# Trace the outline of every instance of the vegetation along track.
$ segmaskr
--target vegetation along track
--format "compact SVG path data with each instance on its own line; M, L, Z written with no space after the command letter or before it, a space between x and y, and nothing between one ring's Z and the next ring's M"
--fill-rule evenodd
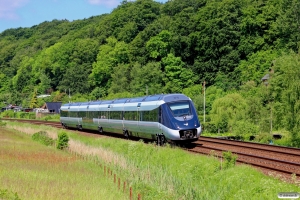
M201 136L198 141L186 146L187 150L195 153L199 153L203 154L216 156L222 159L222 152L230 151L238 156L237 162L251 165L259 168L268 173L272 172L281 174L285 176L291 176L291 174L295 174L298 178L300 175L300 149L296 148L291 148L279 146L262 144L250 142L245 142L232 140L228 140ZM35 120L13 119L2 119L5 120L11 120L28 123L48 125L58 128L63 128L60 122L55 122ZM99 137L104 136L97 134L90 134L98 131L80 131L80 133L88 136ZM109 133L105 133L107 135L120 138L125 138L121 135Z
M222 152L229 151L238 156L237 162L242 163L249 164L264 170L264 171L269 173L271 172L278 173L285 176L291 176L291 174L295 174L298 178L300 175L300 148L293 148L271 145L248 142L237 141L206 137L201 136L198 141L188 147L188 150L192 152L199 153L216 156L222 158Z

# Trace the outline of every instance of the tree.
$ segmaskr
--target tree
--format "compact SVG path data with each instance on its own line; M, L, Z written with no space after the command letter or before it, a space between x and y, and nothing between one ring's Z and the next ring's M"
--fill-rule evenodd
M131 79L130 84L130 91L135 94L139 94L146 95L148 90L148 94L150 95L162 93L163 77L163 73L161 69L161 64L158 62L151 62L144 65L146 66L141 66L139 63L135 63L131 70L130 75Z
M113 68L117 66L119 64L124 64L128 63L128 45L123 42L118 42L115 38L111 37L107 39L107 44L103 45L100 46L99 52L97 56L97 61L93 63L93 67L92 72L89 77L89 81L92 86L104 87L109 88L110 78L111 80L111 75L113 72Z
M176 57L172 54L168 54L168 56L162 59L162 61L164 68L164 73L165 75L163 79L165 84L164 89L165 93L171 93L182 92L182 89L193 84L196 78L193 73L190 69L184 68L184 64L181 59L180 57Z
M239 31L239 25L242 15L241 11L242 5L242 1L236 0L226 0L224 1L211 1L207 2L206 6L199 10L195 18L197 25L195 32L191 33L192 41L193 43L197 44L196 49L198 57L195 60L195 70L200 74L202 74L209 83L213 79L208 75L204 74L215 73L219 71L225 73L232 72L239 62L240 58L238 47L240 40L241 34Z
M37 92L38 91L34 90L32 97L30 101L30 103L29 107L32 108L37 108L38 107L37 100Z
M234 124L238 121L242 121L246 119L246 116L247 104L245 100L240 94L236 93L232 93L225 96L221 98L215 100L212 106L212 109L210 113L211 122L216 125L216 127L224 132L228 131L232 131L232 128Z
M168 53L170 53L170 48L171 48L170 44L171 34L169 31L164 30L157 35L158 36L151 37L149 41L146 43L146 47L149 53L150 53L150 57L155 59L158 60L158 61L167 56Z
M70 89L75 93L80 93L84 94L89 93L90 89L89 83L88 80L88 75L90 74L90 70L88 66L82 65L80 65L76 67L71 67L67 69L65 74L60 82L58 87L60 90L61 91L66 91L69 89Z
M300 147L300 133L299 135L300 129L300 58L299 54L297 54L291 51L289 54L285 54L277 59L274 65L274 72L275 72L274 76L270 81L270 85L272 86L271 90L276 94L274 95L279 96L281 102L284 106L284 110L285 110L284 114L283 119L286 125L287 130L289 130L292 134L292 145L296 147Z
M130 69L128 64L119 64L118 66L114 67L114 73L112 73L111 85L108 91L109 95L111 93L120 93L124 92L129 91L130 83Z

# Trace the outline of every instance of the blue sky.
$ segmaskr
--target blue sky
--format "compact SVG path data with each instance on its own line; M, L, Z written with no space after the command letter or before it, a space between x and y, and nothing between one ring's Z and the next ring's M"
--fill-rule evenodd
M0 33L7 29L12 28L25 27L29 27L40 24L45 21L51 21L54 19L63 20L61 19L66 19L70 21L87 18L105 13L109 13L115 8L119 5L122 0L0 0ZM164 3L168 0L157 0L155 1Z

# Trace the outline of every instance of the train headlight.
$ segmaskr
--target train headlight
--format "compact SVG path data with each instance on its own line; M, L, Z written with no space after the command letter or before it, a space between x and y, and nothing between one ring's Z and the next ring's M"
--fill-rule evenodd
M194 126L196 127L197 126L197 122L195 120L194 122Z

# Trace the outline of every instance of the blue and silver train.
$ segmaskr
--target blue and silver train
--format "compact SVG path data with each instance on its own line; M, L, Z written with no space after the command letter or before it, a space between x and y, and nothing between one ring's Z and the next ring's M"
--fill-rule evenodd
M60 120L63 126L66 127L82 129L97 130L101 133L103 132L109 132L123 134L127 137L132 136L145 139L156 140L157 144L161 145L167 142L173 143L182 142L192 142L199 139L201 132L201 126L193 103L190 98L182 94L163 94L159 95L156 95L133 98L127 98L89 102L73 103L68 103L61 106L60 116Z

